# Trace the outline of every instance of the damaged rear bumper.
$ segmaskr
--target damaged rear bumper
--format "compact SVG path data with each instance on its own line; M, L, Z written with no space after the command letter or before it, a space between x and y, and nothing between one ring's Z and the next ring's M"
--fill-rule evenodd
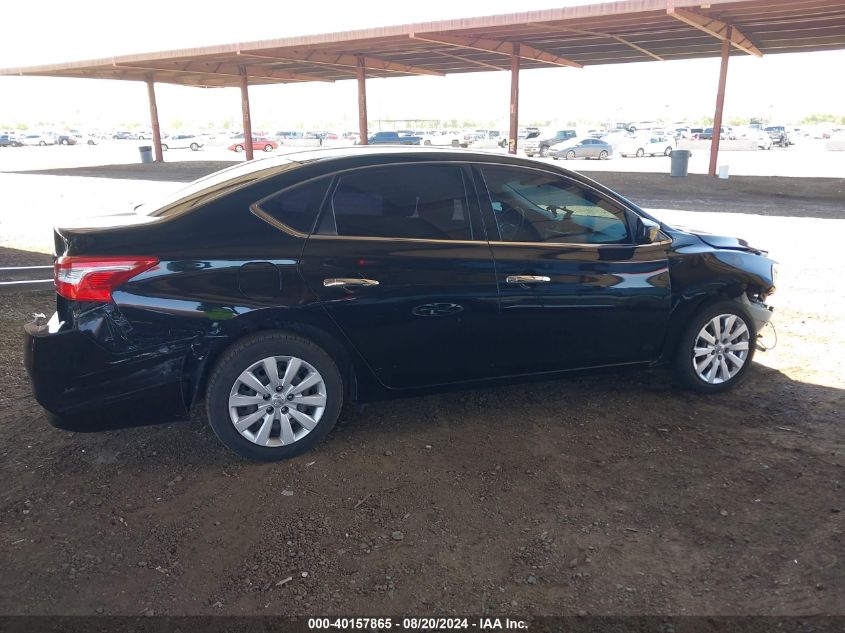
M36 400L48 411L60 417L132 408L135 415L148 410L158 416L166 412L174 416L184 415L181 381L187 344L162 345L146 350L133 349L124 353L111 351L97 341L92 333L69 327L61 321L57 312L48 322L39 317L24 326L24 364L29 375Z

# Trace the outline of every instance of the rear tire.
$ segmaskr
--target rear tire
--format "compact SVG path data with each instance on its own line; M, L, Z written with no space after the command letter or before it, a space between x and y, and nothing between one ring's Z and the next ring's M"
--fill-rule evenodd
M573 160L576 158L576 154L574 150L571 150L567 151L566 156L565 156L567 160Z
M643 157L645 153L643 148L639 148L636 152L636 157L641 158L639 157Z
M599 155L599 160L606 160L608 157L608 153L606 150L602 150Z
M701 393L717 393L730 389L742 381L753 360L757 332L754 323L746 309L738 301L724 301L708 306L694 317L680 338L675 358L674 367L675 376L685 387ZM717 322L719 326L718 331L713 327Z
M236 145L234 149L236 153L239 153L244 151L244 147L241 145Z
M666 147L666 148L664 151L664 156L671 156L672 152L673 151L671 147Z
M196 143L191 143L190 148L193 151L198 151L199 149L199 145Z
M274 150L273 146L269 144L268 144L264 146L263 151L265 152L269 152Z
M217 437L224 445L244 458L263 461L274 461L296 456L312 448L327 436L336 423L343 404L344 384L336 363L324 350L305 338L285 331L267 331L250 336L236 343L223 354L216 364L208 384L206 406L209 422ZM248 372L266 387L266 394L252 388L240 379ZM232 397L249 399L261 398L261 403L232 407ZM322 398L324 405L294 404L297 397ZM315 375L318 381L297 395L295 388L306 380L314 380ZM276 367L279 387L273 388L274 378L264 369L271 360L270 368ZM251 416L256 417L252 426L238 430L234 421L248 423ZM291 380L285 375L294 360L298 364ZM312 389L319 390L310 395Z

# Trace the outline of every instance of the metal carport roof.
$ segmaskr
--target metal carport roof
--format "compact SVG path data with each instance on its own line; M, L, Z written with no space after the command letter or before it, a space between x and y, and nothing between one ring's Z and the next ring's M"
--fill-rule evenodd
M387 77L509 70L513 42L520 43L520 69L560 66L583 66L661 60L674 60L719 56L726 25L733 26L731 54L766 54L815 51L845 48L845 2L838 0L712 0L708 2L685 0L628 0L619 2L491 16L449 20L177 50L19 68L0 69L0 74L135 80L147 80L152 74L154 81L197 86L239 86L243 67L252 85L260 84L355 79L359 59L363 59L367 77Z

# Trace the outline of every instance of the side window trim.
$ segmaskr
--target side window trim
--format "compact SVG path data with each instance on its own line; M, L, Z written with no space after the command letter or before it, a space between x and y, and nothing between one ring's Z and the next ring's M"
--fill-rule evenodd
M582 183L563 174L536 167L520 166L486 162L475 164L476 177L483 187L486 197L486 203L481 201L482 196L479 190L479 201L482 207L482 214L485 226L492 225L497 239L489 239L498 246L502 245L517 246L540 246L561 247L572 246L597 248L626 246L633 247L641 246L633 240L634 230L634 218L640 216L627 206L586 183ZM492 208L492 196L484 172L485 167L529 170L542 173L552 177L566 181L582 188L607 201L614 207L620 210L623 216L628 236L631 241L624 244L608 243L579 243L557 242L529 242L507 241L502 239Z

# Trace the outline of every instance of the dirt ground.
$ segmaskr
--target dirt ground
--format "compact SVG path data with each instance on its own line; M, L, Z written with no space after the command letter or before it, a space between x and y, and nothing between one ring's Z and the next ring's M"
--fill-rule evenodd
M220 447L201 414L186 422L85 434L54 430L31 396L22 365L20 327L35 311L52 312L51 292L0 296L0 614L509 614L844 614L845 478L843 290L830 283L841 270L842 202L835 194L815 196L807 184L806 200L826 212L793 220L797 196L733 195L759 216L725 215L723 222L766 230L771 226L818 227L789 236L807 250L780 253L786 266L776 298L779 346L758 358L745 383L730 393L707 397L676 390L666 372L611 373L373 404L360 411L347 410L327 442L299 459L268 465L243 462ZM643 184L641 196L664 208L691 208L709 193L688 183L676 193ZM42 263L43 256L6 251L0 257L22 263Z

